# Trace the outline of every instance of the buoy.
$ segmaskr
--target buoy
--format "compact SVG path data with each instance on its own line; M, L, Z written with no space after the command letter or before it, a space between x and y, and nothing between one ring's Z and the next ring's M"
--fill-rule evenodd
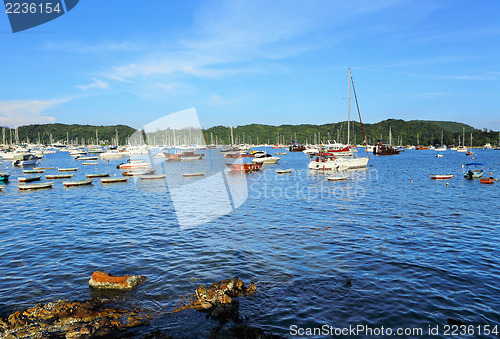
M498 181L498 179L496 178L493 180Z
M488 173L491 175L492 175L492 172Z
M449 186L449 183L446 183L446 186Z
M410 182L413 182L413 180L410 180Z
M200 162L203 163L203 160Z

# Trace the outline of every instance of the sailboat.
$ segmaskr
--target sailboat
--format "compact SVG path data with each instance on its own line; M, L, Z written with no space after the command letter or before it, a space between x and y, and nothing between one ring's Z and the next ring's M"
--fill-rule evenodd
M336 157L335 153L328 150L324 150L319 152L317 156L311 160L308 166L309 169L318 170L343 170L361 168L366 168L369 160L369 156L363 157L359 157L354 154L342 157ZM366 148L366 139L360 113L356 94L350 68L348 68L348 136L347 145L349 148L350 142L350 88L352 83L354 96L355 96L356 103L365 145Z
M448 146L444 145L443 141L444 137L444 132L442 129L441 143L440 147L438 147L433 150L438 151L446 151Z
M464 153L468 151L467 147L465 147L465 128L463 128L463 132L462 145L460 145L460 140L459 143L459 147L457 148L457 152L464 152ZM459 137L460 139L460 136Z
M500 131L499 134L499 141L498 145L493 149L495 150L500 150Z

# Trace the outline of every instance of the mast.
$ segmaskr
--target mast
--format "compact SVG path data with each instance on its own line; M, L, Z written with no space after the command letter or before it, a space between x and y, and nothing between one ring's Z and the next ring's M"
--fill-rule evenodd
M6 143L5 128L3 128L2 131L3 139L1 140L3 140L2 144L5 145Z
M99 145L98 130L99 129L96 129L96 143L98 147Z
M392 133L391 128L390 126L389 133L389 145L392 145Z
M69 132L67 132L67 141L66 145L69 146Z
M176 139L175 141L176 137L175 132L175 127L174 112L172 112L172 116L173 132L173 146L177 145L176 144Z
M351 77L350 68L348 68L348 117L347 136L347 146L351 145L350 144L350 85Z
M465 148L465 129L463 126L463 145Z
M233 131L233 127L231 124L231 145L234 146L234 138Z

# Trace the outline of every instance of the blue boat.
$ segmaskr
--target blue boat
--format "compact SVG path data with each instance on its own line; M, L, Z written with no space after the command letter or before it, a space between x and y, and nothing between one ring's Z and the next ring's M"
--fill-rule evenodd
M482 177L484 173L484 164L480 163L466 163L462 165L463 170L464 178L471 179L478 179Z
M5 172L1 173L0 174L0 181L8 181L9 175Z

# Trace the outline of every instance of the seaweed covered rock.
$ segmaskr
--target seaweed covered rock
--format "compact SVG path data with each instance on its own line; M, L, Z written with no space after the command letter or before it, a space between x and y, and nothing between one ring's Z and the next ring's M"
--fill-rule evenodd
M89 286L93 288L100 289L128 290L132 289L138 285L147 278L143 275L133 276L135 275L123 276L113 276L108 273L99 271L94 271L89 282Z
M183 306L173 311L176 312L183 309L193 308L199 311L203 311L207 312L207 316L225 323L228 319L232 319L236 322L239 322L239 306L238 302L235 298L240 296L244 296L254 294L257 290L255 285L253 282L246 288L244 284L237 276L233 278L214 283L209 286L199 285L196 290L196 294L191 299L190 304Z
M150 314L143 310L130 310L118 307L114 308L100 301L90 300L82 302L61 300L44 304L39 304L22 312L18 311L12 314L6 319L0 320L0 337L25 338L45 338L49 337L76 338L95 338L111 336L115 333L125 329L149 324Z

